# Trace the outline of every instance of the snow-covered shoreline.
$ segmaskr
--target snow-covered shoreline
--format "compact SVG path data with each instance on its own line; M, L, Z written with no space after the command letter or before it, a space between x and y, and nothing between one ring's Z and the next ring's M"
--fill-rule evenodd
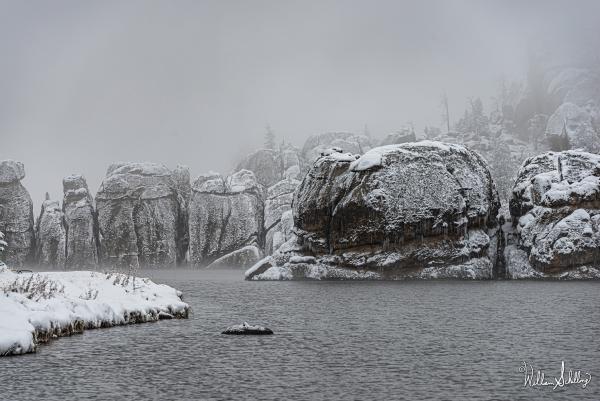
M164 284L156 284L147 278L135 278L119 273L106 273L87 271L15 273L0 264L0 356L13 355L35 352L38 345L57 337L80 333L87 329L110 327L120 325L155 321L165 318L187 318L190 310L189 305L181 300L181 292Z

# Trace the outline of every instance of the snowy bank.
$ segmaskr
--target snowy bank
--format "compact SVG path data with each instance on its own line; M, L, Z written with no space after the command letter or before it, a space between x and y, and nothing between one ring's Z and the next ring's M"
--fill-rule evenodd
M53 338L79 333L87 329L153 321L165 318L187 318L190 307L181 300L181 293L174 288L161 284L156 284L145 278L135 278L119 273L105 273L86 271L36 273L14 273L0 263L0 356L35 352L38 344L46 342Z

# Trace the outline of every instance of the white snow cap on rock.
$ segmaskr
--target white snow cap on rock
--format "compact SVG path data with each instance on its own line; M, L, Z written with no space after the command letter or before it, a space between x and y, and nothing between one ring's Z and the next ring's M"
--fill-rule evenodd
M417 142L411 142L407 143L386 145L374 148L368 151L355 161L350 164L349 168L350 170L356 172L369 170L378 167L382 166L385 156L390 153L399 152L415 154L410 150L425 147L435 148L447 152L451 151L466 152L466 149L460 145L450 144L434 141L425 140Z
M326 157L327 159L344 162L353 162L360 156L349 153L344 153L342 149L337 147L333 147L325 150L321 152L321 157Z

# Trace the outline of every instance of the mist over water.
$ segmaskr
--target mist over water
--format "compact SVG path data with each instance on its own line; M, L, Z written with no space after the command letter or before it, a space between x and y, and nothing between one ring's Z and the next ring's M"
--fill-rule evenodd
M194 312L189 320L176 320L87 331L82 335L59 339L41 348L38 353L2 360L5 380L3 395L8 399L83 400L124 398L130 400L167 399L220 400L225 399L296 400L319 399L429 400L433 399L480 400L597 400L599 386L595 375L600 369L598 356L599 298L596 282L468 281L347 282L341 281L251 282L240 280L241 271L177 270L142 271L142 275L181 289ZM548 378L559 374L561 359L570 368L591 372L594 377L586 390L576 385L557 389L524 387L519 367L524 360L545 371ZM220 331L243 320L268 326L276 332L274 336L223 336Z
M193 177L210 170L228 173L245 153L261 146L266 125L270 124L278 139L300 146L308 135L329 131L369 132L378 138L411 122L420 133L425 125L441 126L440 96L448 94L452 122L461 116L470 97L482 97L487 108L501 78L522 79L526 72L528 50L543 48L559 61L590 52L598 32L600 3L593 1L471 1L369 2L365 1L251 2L231 1L25 2L3 1L0 16L0 119L1 159L10 158L25 162L27 177L24 181L36 205L36 215L46 190L56 199L62 197L61 178L72 173L83 173L95 193L109 164L116 161L154 161L172 168L180 163L189 166Z

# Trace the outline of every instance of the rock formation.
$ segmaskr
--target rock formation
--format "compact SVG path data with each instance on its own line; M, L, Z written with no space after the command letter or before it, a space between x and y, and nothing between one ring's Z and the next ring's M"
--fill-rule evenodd
M600 155L577 151L566 151L562 152L550 152L527 159L519 171L513 190L513 196L510 202L510 213L516 232L507 248L507 266L509 275L514 278L533 277L584 278L600 277Z
M98 250L97 223L92 199L85 178L80 175L71 175L63 179L63 202L64 222L67 236L66 245L66 255L65 267L72 269L83 269L97 266L98 262Z
M265 235L265 254L270 255L291 237L291 229L293 225L292 213L291 211L294 192L300 182L294 179L285 179L268 188L266 199L264 205L264 221L263 223Z
M176 173L161 165L150 163L118 163L110 166L97 194L96 200L99 228L99 234L102 263L109 266L126 267L170 267L181 261L178 257L179 244L183 241L178 224L185 214L184 195L178 192L182 186L181 173Z
M253 172L258 182L266 188L271 186L285 178L297 179L299 177L303 164L298 150L290 145L283 145L280 150L265 149L261 149L254 152L249 155L237 165L236 171L244 170L248 170Z
M225 179L217 173L199 176L193 184L189 212L190 248L190 260L192 265L199 266L206 265L218 258L247 246L254 246L259 248L262 242L263 228L263 189L252 172L248 170L241 170Z
M596 152L600 151L600 136L599 132L595 126L593 116L593 108L588 109L579 106L573 103L564 103L549 117L546 129L546 134L552 150L579 149L591 152Z
M173 174L176 184L176 188L179 198L179 205L180 203L177 226L178 230L177 237L179 239L177 243L177 259L179 263L187 262L189 259L188 251L189 247L189 215L188 211L191 198L191 185L189 169L185 166L178 165L173 172Z
M497 276L499 247L502 243L496 218L500 204L487 164L478 154L461 146L424 141L374 148L361 156L335 151L324 151L305 177L295 193L293 203L294 235L273 256L262 261L248 271L247 278L390 278L420 277L491 278Z
M5 262L10 266L19 267L33 260L35 243L33 209L32 201L28 192L22 185L20 181L25 177L25 171L22 163L9 160L0 161L0 231L4 232L8 245L4 253Z
M42 203L41 212L37 222L36 232L37 242L36 260L40 266L55 268L64 268L65 262L66 232L63 217L63 213L60 207L59 201L50 200L48 195L46 195L46 200Z
M331 148L337 148L342 149L353 154L362 154L371 148L371 141L367 136L350 133L336 133L328 133L313 135L306 140L301 154L309 167L318 158L319 158L322 152Z
M379 146L383 146L387 145L407 143L416 141L416 136L414 130L409 128L407 128L398 132L394 132L389 134L380 142Z
M218 268L222 267L231 268L249 268L262 258L262 253L256 245L248 245L227 254L215 260L206 267L209 268Z
M248 170L253 172L258 182L263 186L268 187L281 180L283 169L280 152L270 149L260 149L248 155L248 156L238 164L236 171L244 170Z

